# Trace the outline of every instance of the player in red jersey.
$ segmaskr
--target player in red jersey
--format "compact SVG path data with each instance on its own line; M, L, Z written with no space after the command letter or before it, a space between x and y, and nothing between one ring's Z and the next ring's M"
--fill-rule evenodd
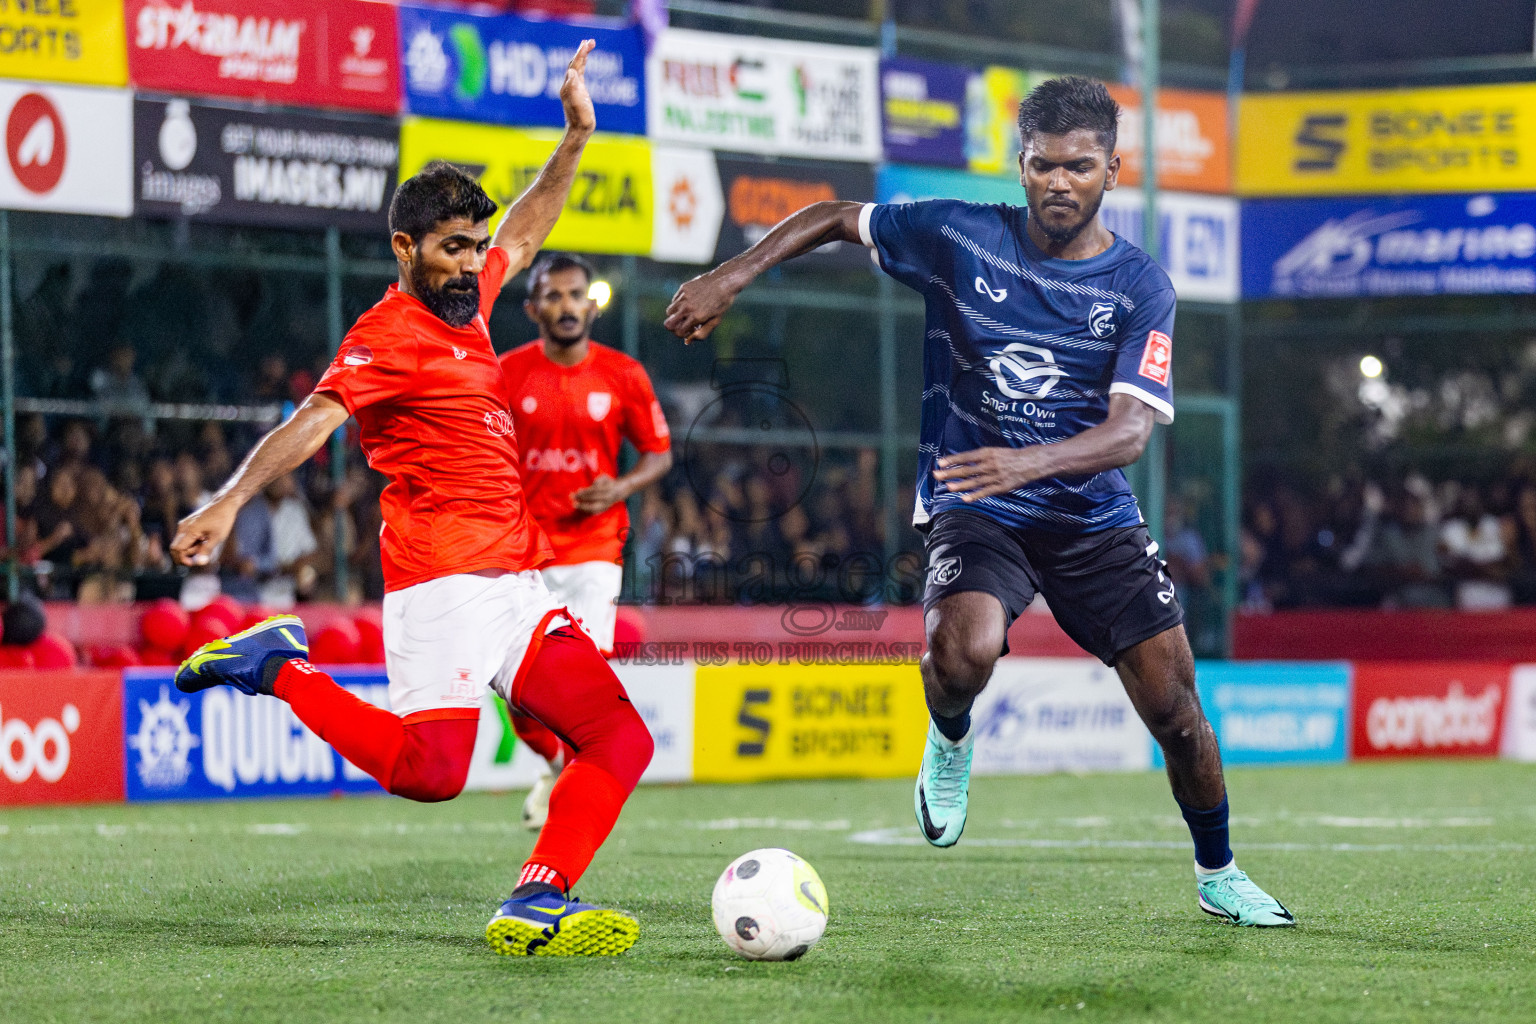
M561 89L567 131L536 181L510 208L492 237L488 221L497 208L473 178L447 163L435 162L399 186L388 211L400 280L355 324L314 392L287 421L265 436L211 501L181 523L172 548L184 565L205 565L229 533L238 509L268 482L308 460L349 416L356 417L366 458L389 480L383 494L384 631L391 710L365 703L308 663L303 626L294 616L281 616L201 648L177 671L176 684L187 692L222 683L284 699L304 723L391 792L424 802L452 798L466 783L485 686L558 736L574 753L551 795L549 819L513 891L486 928L495 951L510 954L620 953L635 941L639 925L625 914L572 901L568 893L606 837L652 754L652 739L598 648L545 586L537 569L553 554L547 538L526 512L506 385L485 322L503 284L532 260L559 217L596 118L583 78L590 40L576 51Z
M501 364L507 379L529 512L549 537L555 557L541 569L547 587L578 619L603 653L612 654L617 602L622 583L622 553L629 522L624 500L662 477L672 466L669 429L646 372L637 360L588 338L599 307L589 295L593 274L590 265L576 255L556 254L539 259L530 272L525 312L539 328L540 338L502 355ZM549 794L565 757L559 742L550 731L528 717L513 716L516 734L551 765L525 799L522 822L531 829L541 829L547 817ZM631 472L619 474L618 457L625 438L641 453Z

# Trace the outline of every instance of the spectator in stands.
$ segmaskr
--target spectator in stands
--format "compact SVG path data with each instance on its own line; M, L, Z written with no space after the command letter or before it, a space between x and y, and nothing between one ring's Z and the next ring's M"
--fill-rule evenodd
M204 471L196 456L188 452L181 452L174 463L179 506L194 509L200 508L211 499L212 492L206 484Z
M119 343L110 348L105 366L98 367L91 372L89 382L92 397L101 402L116 406L135 408L146 406L149 402L149 392L143 381L134 371L136 353L132 346L125 343Z
M1405 485L1395 497L1366 563L1384 592L1383 608L1449 608L1450 602L1445 586L1439 551L1439 540L1424 495Z
M90 426L85 420L73 419L65 423L52 456L47 461L53 471L80 470L91 464L92 460L93 433Z
M224 571L221 576L224 591L241 600L256 602L275 608L291 608L300 593L313 591L316 573L311 561L318 545L292 474L272 480L263 491L262 500L247 502L237 517L223 561Z
M1522 604L1536 604L1536 483L1527 482L1519 488L1515 498L1514 509L1507 526L1509 547L1512 553L1513 569L1513 592L1515 601Z
M16 544L14 557L23 565L31 566L39 558L36 507L38 492L37 466L29 461L18 465L15 471Z
M1479 488L1473 484L1462 484L1455 502L1455 512L1440 525L1439 537L1445 571L1451 579L1455 605L1460 610L1477 611L1507 608L1512 602L1513 593L1509 580L1510 569L1504 527L1499 518L1485 509Z
M89 467L79 471L75 521L84 543L75 553L73 561L80 578L76 598L85 603L132 600L133 595L131 579L134 571L140 567L142 549L139 525L139 508L136 501L113 488L99 469Z
M65 467L53 469L46 479L47 486L44 495L35 504L35 519L38 536L37 557L62 567L72 567L75 553L85 545L86 539L77 522L77 469Z

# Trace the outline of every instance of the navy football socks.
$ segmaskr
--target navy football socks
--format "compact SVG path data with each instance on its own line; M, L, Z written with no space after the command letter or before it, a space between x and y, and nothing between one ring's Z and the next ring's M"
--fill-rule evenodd
M970 729L971 723L970 709L968 709L960 715L953 717L946 717L935 714L930 710L931 719L940 733L952 742L957 742L963 739Z
M1176 799L1189 829L1195 848L1195 860L1200 867L1207 870L1217 870L1229 864L1234 859L1229 844L1229 806L1225 795L1216 807L1206 810L1197 810Z

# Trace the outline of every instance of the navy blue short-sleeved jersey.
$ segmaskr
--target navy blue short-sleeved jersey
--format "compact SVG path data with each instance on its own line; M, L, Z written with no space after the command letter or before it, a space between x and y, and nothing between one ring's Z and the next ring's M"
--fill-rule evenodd
M1118 468L1094 475L1042 478L1016 491L968 503L936 486L931 474L937 457L984 447L1054 444L1106 420L1110 393L1128 393L1151 407L1160 423L1173 420L1171 360L1175 294L1167 274L1144 252L1118 236L1108 250L1084 261L1049 258L1027 237L1025 208L936 200L898 205L867 205L860 214L860 233L865 244L875 249L885 272L924 295L926 310L923 386L915 524L921 524L946 507L972 507L1008 524L1081 534L1141 523L1141 514L1123 473Z

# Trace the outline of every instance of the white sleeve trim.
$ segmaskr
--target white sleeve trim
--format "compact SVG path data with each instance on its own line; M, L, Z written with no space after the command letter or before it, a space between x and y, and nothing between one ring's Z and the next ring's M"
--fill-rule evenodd
M1122 382L1113 382L1108 390L1110 394L1122 393L1130 395L1152 408L1155 414L1156 421L1163 424L1171 424L1174 420L1175 411L1173 405L1133 384Z
M870 220L877 204L873 203L865 203L861 209L858 221L858 231L860 240L864 246L873 249L875 245L870 228Z

